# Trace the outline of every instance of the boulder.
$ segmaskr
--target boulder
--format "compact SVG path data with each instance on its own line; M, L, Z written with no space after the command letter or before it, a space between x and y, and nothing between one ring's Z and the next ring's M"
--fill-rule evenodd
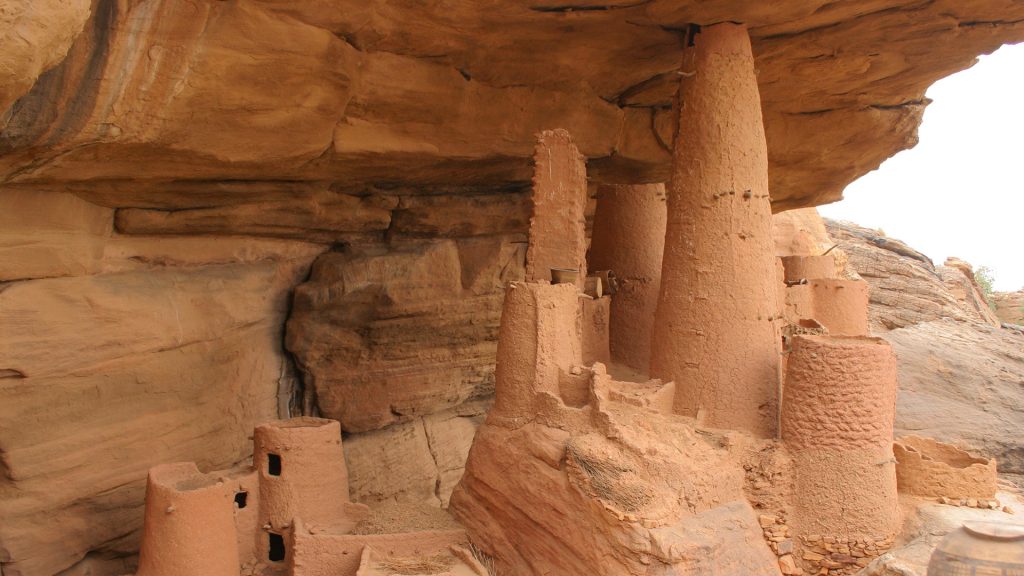
M423 241L351 248L322 255L315 263L309 281L296 288L293 309L287 325L286 343L304 373L305 383L315 391L318 409L327 417L339 420L345 432L366 432L452 408L468 400L492 394L496 344L504 282L523 277L523 244L514 243L514 238L497 236L479 239Z

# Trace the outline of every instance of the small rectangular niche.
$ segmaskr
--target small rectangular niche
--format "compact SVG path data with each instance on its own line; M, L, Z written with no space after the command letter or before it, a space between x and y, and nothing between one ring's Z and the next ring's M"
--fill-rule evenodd
M247 504L247 498L248 494L247 491L240 491L235 493L234 501L236 504L238 509L242 509L246 508Z
M267 453L268 461L268 474L271 476L280 476L281 472L282 464L280 455L271 453Z
M268 555L268 559L273 562L281 562L285 560L286 552L284 539L282 535L271 532L267 534L269 539Z

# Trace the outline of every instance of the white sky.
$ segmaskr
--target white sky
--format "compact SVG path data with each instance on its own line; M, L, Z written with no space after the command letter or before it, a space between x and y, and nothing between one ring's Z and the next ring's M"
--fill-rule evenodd
M949 256L958 256L976 267L987 266L993 270L996 291L1012 291L1024 288L1024 107L1024 44L1003 47L971 68L937 82L926 93L934 102L926 108L918 145L889 159L878 169L846 187L843 201L818 208L822 216L849 221L871 228L882 228L888 237L899 239L930 257L938 266Z

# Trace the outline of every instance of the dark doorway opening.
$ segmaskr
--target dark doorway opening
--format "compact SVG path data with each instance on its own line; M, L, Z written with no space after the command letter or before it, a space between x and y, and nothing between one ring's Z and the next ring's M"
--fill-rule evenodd
M234 501L239 509L244 509L247 505L247 495L248 495L246 491L240 491L235 494Z
M282 535L273 533L268 533L269 539L269 552L268 556L270 561L275 562L280 562L284 560L286 555L284 539Z
M268 474L272 476L280 476L282 467L281 458L278 454L268 453Z

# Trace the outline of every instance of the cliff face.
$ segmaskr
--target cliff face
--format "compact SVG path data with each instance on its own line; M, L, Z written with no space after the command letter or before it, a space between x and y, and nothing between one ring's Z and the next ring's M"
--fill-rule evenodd
M1019 325L1024 325L1024 289L1016 292L995 293L993 296L996 306L996 314L1002 322Z
M924 91L933 81L970 65L977 55L1024 38L1024 6L1014 0L833 2L824 0L778 3L653 0L608 3L499 1L430 3L325 1L187 2L183 0L95 0L90 7L79 1L14 2L11 33L0 38L5 89L0 100L0 182L41 188L61 181L109 206L178 209L251 202L251 195L210 185L210 181L264 181L266 192L283 201L294 188L281 182L332 181L360 190L360 186L483 184L498 185L527 180L533 135L543 128L566 127L590 161L590 174L597 180L630 183L665 180L672 137L668 110L674 98L682 34L690 23L743 22L751 29L770 152L772 197L777 210L836 199L845 184L912 143L925 104ZM135 221L132 229L158 230ZM311 215L303 227L317 228Z
M211 471L249 458L248 434L256 422L317 409L345 423L355 499L446 502L489 394L501 283L520 277L533 137L540 129L567 128L584 153L594 182L659 182L667 175L680 50L689 23L743 21L751 27L768 141L772 198L776 211L835 199L845 184L915 141L927 86L1006 42L1024 39L1024 5L1011 0L763 3L650 0L635 2L375 1L12 0L0 8L0 519L0 570L5 576L98 575L124 573L137 546L145 471L155 463L190 460ZM957 296L941 296L939 308L955 311Z
M196 459L204 469L223 469L248 458L252 446L247 440L253 426L286 412L294 375L280 340L292 286L301 280L320 247L300 242L227 238L214 243L198 238L125 237L112 233L113 211L63 193L0 192L0 405L0 558L5 576L54 574L80 561L95 573L122 573L117 559L137 550L146 470L157 463Z

